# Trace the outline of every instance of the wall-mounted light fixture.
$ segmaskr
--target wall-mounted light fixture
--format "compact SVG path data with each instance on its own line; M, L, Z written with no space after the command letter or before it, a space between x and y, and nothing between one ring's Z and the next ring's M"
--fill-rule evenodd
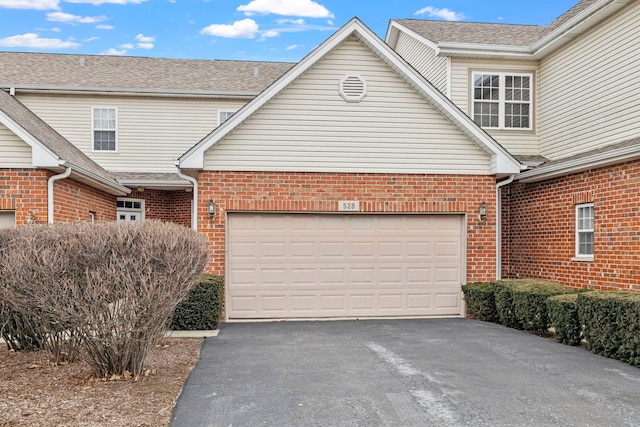
M138 192L143 192L145 191L145 187L143 186L138 186L137 189Z
M479 208L479 217L482 221L486 220L487 214L487 207L485 202L482 202Z
M211 198L207 206L207 212L211 219L215 218L216 212L216 207L215 203Z

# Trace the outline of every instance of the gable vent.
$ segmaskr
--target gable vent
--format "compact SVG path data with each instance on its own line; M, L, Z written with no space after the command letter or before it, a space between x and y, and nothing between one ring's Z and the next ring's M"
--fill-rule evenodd
M367 85L365 80L361 76L353 75L348 75L343 78L340 83L339 91L341 96L348 102L360 102L366 96L367 92Z

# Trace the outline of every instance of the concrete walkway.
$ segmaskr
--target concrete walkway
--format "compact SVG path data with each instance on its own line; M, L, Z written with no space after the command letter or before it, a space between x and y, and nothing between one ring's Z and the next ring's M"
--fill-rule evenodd
M527 333L468 319L421 319L417 320L383 320L223 324L218 337L205 339L198 365L188 379L172 415L172 426L535 426L640 426L640 369Z

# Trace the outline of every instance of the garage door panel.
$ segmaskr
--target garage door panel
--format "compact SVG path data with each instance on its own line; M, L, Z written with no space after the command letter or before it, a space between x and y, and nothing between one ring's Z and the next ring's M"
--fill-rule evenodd
M463 217L459 215L345 215L230 213L228 219L229 250L227 272L229 318L294 318L370 316L460 315L460 285L462 281L462 231Z

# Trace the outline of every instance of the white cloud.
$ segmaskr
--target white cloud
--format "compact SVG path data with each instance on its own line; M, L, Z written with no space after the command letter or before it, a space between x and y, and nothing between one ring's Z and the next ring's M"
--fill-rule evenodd
M53 12L51 13L47 13L47 20L54 22L60 22L74 25L77 24L89 24L93 23L102 22L108 18L105 16L87 16L83 17L83 16L74 15L62 12Z
M48 10L54 9L58 9L59 0L0 0L0 8L23 9Z
M128 51L124 49L122 50L118 50L114 48L109 48L109 49L100 53L100 55L104 55L121 56L126 54L127 52Z
M286 18L284 19L280 19L276 20L277 23L281 25L286 24L303 25L305 24L305 20L301 18L297 19L292 19Z
M452 11L446 8L439 9L431 6L428 6L415 12L415 15L428 15L429 17L442 19L446 21L460 21L466 18L464 14Z
M118 47L122 49L133 49L135 47L134 45L130 43L126 43L126 44L119 45Z
M110 30L114 29L114 26L110 25L102 24L96 25L96 29L106 30Z
M205 34L219 37L234 38L254 38L259 32L259 25L253 20L249 18L237 21L230 25L220 24L213 24L206 27L201 30L201 34Z
M263 39L268 38L278 37L281 34L277 31L273 30L269 30L261 33L261 36Z
M248 4L239 6L237 10L243 12L247 15L258 14L273 14L287 16L322 18L333 18L334 16L326 7L312 0L251 0Z
M70 3L79 3L96 5L109 4L119 4L123 5L130 4L139 4L148 0L63 0Z
M153 49L154 45L155 37L151 36L146 36L142 34L138 34L135 38L138 42L136 46L137 48L148 49Z
M287 50L294 50L298 48L298 45L294 45L296 44L288 46L284 49Z
M68 41L52 38L40 38L36 33L26 33L24 34L7 37L0 39L0 46L5 47L21 47L25 48L48 49L75 48L80 46L80 44L72 41Z
M89 42L94 41L99 39L99 38L95 36L93 37L88 38L82 41L86 42Z

